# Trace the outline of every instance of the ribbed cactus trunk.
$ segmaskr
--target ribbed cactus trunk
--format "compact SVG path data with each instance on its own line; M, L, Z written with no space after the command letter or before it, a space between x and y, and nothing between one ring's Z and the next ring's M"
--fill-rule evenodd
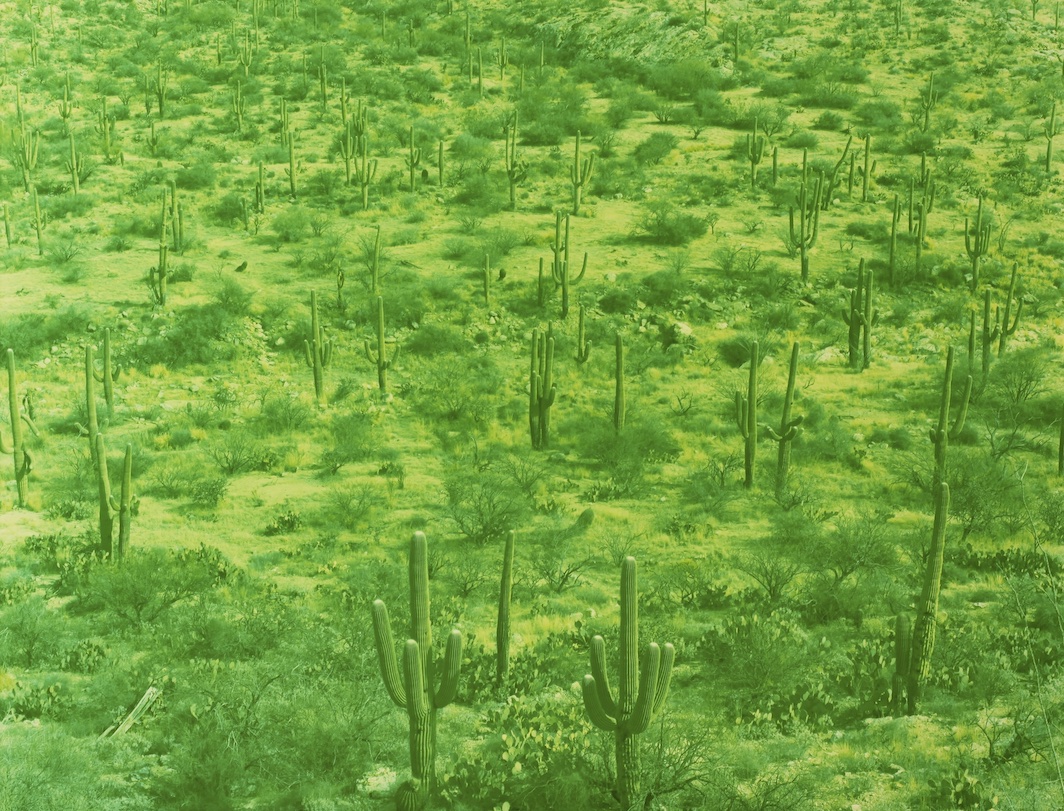
M638 660L639 648L637 582L637 573L634 559L629 558L622 567L621 579L620 626L620 663L617 707L619 720L633 717L636 707L639 684ZM615 740L615 752L617 772L617 790L621 808L626 811L636 805L642 806L641 783L641 762L638 741L629 724L618 722Z
M936 634L936 628L945 546L945 534L950 496L949 485L942 481L935 489L935 512L932 536L932 543L913 632L911 658L908 679L908 714L914 714L921 697L923 686L929 675Z
M748 384L746 396L737 391L735 397L736 420L740 433L744 440L744 468L745 472L744 487L750 489L754 484L754 469L757 439L757 400L758 396L757 383L757 372L759 360L759 344L755 340L751 346L751 354Z
M672 644L665 644L664 651L655 643L649 645L641 667L639 661L638 604L636 560L629 556L622 564L620 601L619 678L616 695L611 689L605 666L605 645L602 636L593 637L590 656L592 673L584 677L582 689L585 706L593 725L615 734L616 795L622 811L640 810L645 806L646 796L642 786L642 772L638 736L645 732L662 707L667 696L675 653Z
M26 508L28 504L28 478L31 466L29 457L25 450L22 422L23 416L20 412L18 396L16 386L14 353L12 349L7 349L7 369L10 419L12 436L11 446L2 448L2 452L11 454L13 459L17 496L17 503L20 508ZM4 443L0 437L0 447Z
M903 614L899 614L896 619L895 632L895 671L892 681L892 712L895 716L900 715L904 706L904 695L910 667L911 635L911 625L909 617Z
M372 612L375 640L382 676L388 694L396 705L407 710L411 777L397 792L396 802L399 811L418 811L427 807L434 794L436 778L435 762L436 748L437 710L449 704L455 696L461 663L462 640L460 632L453 630L448 639L438 689L436 685L436 662L433 654L430 622L427 541L423 533L417 531L411 539L409 557L411 636L405 643L402 659L402 679L396 660L390 623L385 605L380 599L374 602Z
M513 582L513 568L515 541L515 532L510 530L507 534L504 549L496 633L497 648L496 659L496 681L498 685L504 684L509 668L510 626L510 612Z

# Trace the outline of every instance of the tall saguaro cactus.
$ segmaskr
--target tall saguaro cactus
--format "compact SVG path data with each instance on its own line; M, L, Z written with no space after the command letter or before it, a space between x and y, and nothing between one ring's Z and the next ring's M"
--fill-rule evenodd
M964 426L973 385L972 375L967 376L957 416L951 424L950 420L951 402L953 394L953 380L954 350L951 346L948 351L943 385L940 400L940 408L937 426L930 430L930 439L934 447L934 464L933 485L937 486L945 481L946 473L946 457L949 441L957 438Z
M762 161L766 144L766 137L757 135L758 122L755 117L752 128L752 133L746 136L746 151L750 166L750 186L753 191L756 187L757 168Z
M530 389L529 414L531 442L533 449L541 450L549 447L550 429L550 410L554 403L556 395L556 387L553 378L554 342L551 325L543 334L537 329L533 329L531 341Z
M390 360L387 356L384 321L384 304L382 296L377 296L376 350L375 355L368 338L365 343L365 350L367 359L376 366L378 375L378 383L379 389L382 394L387 391L387 372L399 357L401 346L397 341Z
M878 313L873 307L873 274L871 270L866 272L863 258L859 264L856 288L851 290L849 306L842 311L843 320L848 326L848 358L850 368L859 371L869 367L871 355L871 331L878 318Z
M504 547L496 632L496 683L501 686L505 681L509 668L510 632L511 624L510 620L513 580L513 568L515 545L515 532L511 530L507 534Z
M570 258L570 216L556 212L555 233L555 238L551 245L553 256L552 269L552 277L556 287L561 289L562 295L561 317L563 321L568 316L570 304L570 291L572 285L582 280L587 270L588 255L585 251L579 273L574 276L571 271ZM564 221L564 231L562 226Z
M102 384L104 388L104 396L109 418L114 418L114 381L121 375L122 367L113 362L111 342L111 335L110 328L104 328L103 353L100 366L93 366L93 375L96 381Z
M14 353L9 347L6 352L10 420L12 436L10 444L5 444L0 435L0 453L12 455L14 466L17 496L17 505L21 508L28 508L28 480L32 465L32 459L25 446L25 438L22 428L23 421L35 436L37 432L30 415L21 413L16 385Z
M1044 135L1047 141L1047 145L1044 166L1046 174L1050 175L1052 171L1052 161L1053 155L1054 139L1058 131L1056 120L1056 102L1054 101L1052 106L1049 120L1044 128Z
M622 335L619 331L615 337L615 395L613 417L615 432L619 434L624 427L626 416L626 398L624 376L624 363L625 355Z
M596 156L593 152L586 158L581 159L581 135L579 130L576 135L574 157L570 170L570 178L573 190L573 203L572 214L578 217L582 205L583 193L593 174Z
M99 496L99 521L101 541L100 549L107 558L120 559L124 556L128 548L133 501L131 481L132 459L132 445L127 443L125 451L120 496L117 500L112 495L107 460L104 434L96 434L97 475ZM120 526L116 546L113 531L116 517Z
M327 404L327 400L324 387L324 369L330 365L333 348L332 339L326 339L324 329L321 325L319 319L316 292L312 291L311 296L311 338L304 341L304 350L306 364L312 370L316 401L319 407L324 408Z
M384 685L391 701L408 712L411 779L399 788L396 805L402 811L426 808L435 790L435 773L437 710L449 705L456 694L461 665L462 637L458 629L452 630L447 640L443 663L437 662L433 650L430 620L427 541L424 533L415 532L411 540L409 550L410 633L403 650L401 676L397 660L389 616L384 601L375 600L372 610L375 644Z
M809 272L809 252L815 245L819 231L819 218L822 181L818 176L814 181L811 193L807 179L803 179L799 192L797 212L798 219L797 228L795 222L796 210L793 206L789 210L789 242L799 253L800 258L801 278L803 282L808 280Z
M935 511L931 546L912 636L912 648L909 665L908 680L908 713L914 714L921 696L923 686L930 672L931 659L935 643L937 618L945 548L945 534L950 498L949 485L943 481L937 484L934 491Z
M775 483L775 491L778 498L785 491L788 475L791 443L800 432L804 416L791 417L791 411L793 406L798 359L800 348L799 342L794 342L791 352L787 384L779 430L777 431L768 425L762 426L771 439L778 443L778 456Z
M622 562L620 592L619 679L616 691L612 691L606 670L605 644L602 636L594 636L590 650L591 674L585 675L582 684L583 699L588 716L595 726L615 733L616 795L622 810L641 809L646 799L641 782L641 767L638 736L645 732L661 710L668 694L675 654L673 645L666 643L662 649L656 642L649 645L640 666L639 655L638 595L636 560L629 556Z
M978 197L978 205L975 223L970 228L968 218L965 219L965 248L971 262L970 290L976 292L979 284L981 261L988 253L990 244L991 223L984 220L984 203L985 195L981 194Z
M744 487L748 489L754 486L754 467L757 438L757 402L758 394L757 375L759 359L759 344L755 340L751 346L750 368L746 395L736 391L735 398L735 411L737 424L744 441L744 466L745 472Z

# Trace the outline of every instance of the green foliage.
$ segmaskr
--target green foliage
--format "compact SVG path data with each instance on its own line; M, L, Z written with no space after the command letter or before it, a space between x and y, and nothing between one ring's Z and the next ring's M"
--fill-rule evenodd
M638 164L649 166L657 165L664 161L679 144L679 139L671 133L665 132L654 132L644 140L637 144L633 151L633 157Z
M670 245L684 245L705 234L709 226L705 219L682 209L666 199L659 199L646 203L639 224L639 233L652 243Z
M197 549L184 549L173 551L135 547L121 560L106 566L99 566L90 571L81 598L85 605L106 610L109 614L135 626L153 623L175 605L184 600L201 595L225 581L233 572L230 565L217 550L202 545Z

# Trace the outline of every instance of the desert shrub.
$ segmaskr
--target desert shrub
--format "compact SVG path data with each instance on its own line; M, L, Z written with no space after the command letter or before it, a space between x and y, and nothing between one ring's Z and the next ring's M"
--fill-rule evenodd
M681 209L667 200L662 199L648 202L644 206L638 229L640 233L649 241L656 244L675 245L683 245L705 234L709 226L705 219Z
M784 145L789 148L815 150L819 142L818 136L813 132L799 130L795 132L785 140Z
M704 89L725 89L726 80L722 73L707 62L699 59L688 58L659 63L650 67L645 78L645 84L653 91L665 98L676 100L682 100L691 98Z
M447 324L429 323L421 326L408 337L404 344L404 352L429 357L440 355L457 354L467 351L470 344L460 330Z
M654 132L634 148L633 157L637 163L644 165L656 165L662 162L679 145L679 139L670 132Z
M171 319L159 319L152 325L157 331L131 349L131 356L134 363L143 368L162 363L171 368L179 368L192 364L220 363L235 356L237 348L232 342L224 340L232 324L232 316L215 303L184 308Z
M85 577L102 558L99 548L97 533L91 530L85 530L77 534L71 534L65 531L43 535L34 535L27 539L25 546L26 550L37 558L43 572L59 574L55 587L56 593L66 595L71 594L82 585Z
M585 438L588 455L599 463L601 471L607 479L596 483L589 494L595 501L634 496L643 487L646 473L662 463L675 460L681 452L680 445L661 421L630 419L621 432L616 432L610 422L599 420L581 432Z
M0 661L10 666L40 669L55 658L63 642L64 625L59 615L49 608L44 598L39 596L29 598L3 609L0 613Z
M481 546L500 539L510 530L519 525L529 510L522 494L515 490L509 480L500 473L491 470L483 472L466 469L455 469L448 474L445 485L448 501L448 513L461 534L476 545Z
M175 179L179 188L190 190L201 190L213 188L217 180L217 171L213 163L207 159L176 170Z
M90 572L82 597L83 603L88 607L105 609L109 614L134 625L154 622L165 612L181 601L203 594L225 580L232 572L230 564L217 550L202 545L197 549L172 550L132 548L123 559L106 566L97 567Z
M365 460L375 453L378 445L372 416L366 412L356 411L334 416L329 426L331 438L327 448L323 451L320 462L326 473L335 474L344 466L353 462Z
M815 129L830 131L837 131L841 129L844 123L843 117L836 112L830 110L826 110L818 116L813 125Z
M284 243L294 243L302 241L306 236L310 226L310 213L302 207L291 207L277 214L271 222L271 229L276 233L279 240Z
M270 537L274 536L287 534L296 530L303 525L301 515L293 510L285 510L271 519L263 530L263 534Z

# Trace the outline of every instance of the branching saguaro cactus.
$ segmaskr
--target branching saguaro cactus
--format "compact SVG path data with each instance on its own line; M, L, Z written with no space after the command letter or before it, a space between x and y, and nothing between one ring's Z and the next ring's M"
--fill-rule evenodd
M588 254L584 253L581 268L578 274L572 276L570 261L570 216L556 211L555 238L551 245L553 256L552 269L552 277L556 287L561 289L562 296L561 319L567 318L569 311L571 286L582 280L587 270Z
M935 485L934 496L935 510L931 549L928 556L927 565L912 636L912 647L907 684L907 707L910 715L915 713L920 700L923 686L930 672L931 659L935 644L937 617L945 547L945 534L950 498L949 485L943 481Z
M408 132L408 154L406 160L409 176L409 190L412 194L416 189L416 171L420 167L422 155L422 150L415 146L414 133L414 127L411 125Z
M509 669L510 631L511 624L510 616L513 582L513 568L515 545L515 532L511 530L507 535L504 546L496 635L497 648L496 653L496 683L500 686L504 685Z
M972 375L967 376L957 417L950 424L950 415L953 386L954 348L950 347L948 351L944 380L940 401L939 417L936 427L930 430L930 439L934 447L934 463L933 486L944 483L946 476L946 459L949 441L957 439L964 426L973 385Z
M795 221L796 210L793 206L789 210L789 241L791 246L798 251L800 256L801 278L803 282L808 280L809 272L809 252L815 245L819 230L819 220L821 189L821 180L818 176L814 181L811 191L807 179L803 179L799 192L797 209L798 215L797 229Z
M32 466L32 459L25 445L25 438L22 428L23 421L34 435L38 433L30 415L21 413L16 385L14 351L9 348L6 353L10 420L12 437L10 444L5 444L0 434L0 453L12 455L16 485L18 508L28 508L28 481Z
M868 202L870 180L873 173L875 172L876 162L871 160L871 134L866 134L864 140L864 153L862 179L862 202Z
M98 470L97 439L100 433L97 410L95 385L96 379L95 372L94 347L88 344L85 348L85 361L86 427L78 426L82 433L87 435L93 467Z
M1052 161L1055 135L1058 134L1058 130L1056 120L1056 109L1057 105L1054 100L1051 110L1049 119L1044 128L1044 136L1047 141L1047 145L1044 166L1046 174L1050 175L1052 171Z
M585 675L582 684L583 699L589 718L596 727L615 733L616 793L622 811L643 808L647 798L643 789L638 736L645 732L661 710L668 694L675 654L673 645L666 643L663 649L655 642L649 645L640 666L639 653L638 594L636 560L628 556L621 564L619 659L619 679L616 693L611 689L606 670L605 644L601 635L593 638L590 651L591 674Z
M753 191L756 187L757 168L762 161L766 144L766 137L757 135L758 122L755 117L752 129L752 133L746 136L746 152L750 165L750 187Z
M527 178L528 162L518 159L517 146L517 133L518 115L515 113L508 119L504 127L505 153L504 158L509 190L509 210L516 210L516 188Z
M735 412L737 425L744 440L744 467L745 471L744 488L751 489L754 484L754 468L757 439L757 406L758 390L757 375L759 359L759 344L755 340L751 345L750 368L746 395L736 391L735 396Z
M998 342L998 349L997 353L999 358L1005 351L1007 339L1015 333L1023 307L1023 298L1016 300L1015 295L1018 271L1018 264L1014 263L1006 296L1005 306L1002 312L995 309L995 330ZM1011 309L1016 301L1016 310L1014 316Z
M121 559L128 548L132 512L134 501L131 484L132 456L132 445L127 443L125 451L120 496L117 500L112 496L109 475L104 434L97 434L96 439L97 475L99 499L100 550L105 557L113 559ZM117 517L119 528L116 547L114 536L114 524Z
M76 196L80 191L80 185L81 177L85 170L85 162L83 157L77 150L73 132L69 133L69 156L66 162L66 167L71 177L72 187L72 191Z
M870 270L866 272L863 258L859 264L856 287L850 291L849 307L842 310L842 318L848 326L848 358L850 368L859 371L869 367L871 355L871 334L872 328L878 320L878 312L873 307L873 274Z
M888 262L888 283L893 289L896 285L897 277L897 240L898 226L900 219L901 207L899 195L895 194L893 203Z
M462 637L458 630L452 630L447 640L441 671L437 676L437 663L433 650L430 620L427 541L424 533L418 532L412 536L409 549L410 633L403 650L401 676L396 658L393 637L387 609L383 601L375 600L372 610L375 643L384 684L391 701L408 712L411 779L400 787L397 796L397 807L402 811L426 808L435 791L435 772L437 711L450 704L456 694L461 665Z
M532 449L541 450L549 447L550 431L550 410L556 399L556 386L553 380L554 342L552 327L548 324L547 330L542 335L538 329L533 329L531 343L530 390L529 415Z
M324 387L324 369L330 365L333 349L333 343L331 339L326 339L324 329L319 320L316 292L311 292L311 339L304 340L305 360L308 367L312 370L316 401L319 407L324 408L327 404L327 400Z
M778 443L778 456L775 483L775 491L778 497L784 493L788 477L791 443L800 433L804 416L791 417L795 391L797 369L800 347L799 342L794 342L791 352L786 390L779 431L766 424L762 427L772 440Z
M574 157L570 170L570 178L573 191L573 202L572 215L579 216L584 190L592 178L596 157L595 153L591 153L587 158L581 158L581 135L579 130L576 135Z
M978 206L975 222L970 226L968 218L965 218L965 248L971 263L970 288L973 293L977 291L979 285L981 261L988 253L990 244L991 225L990 221L984 221L984 205L985 195L980 193L978 197Z
M377 367L379 389L382 394L387 392L387 372L397 361L400 354L401 346L397 341L390 360L387 355L384 323L384 306L383 297L377 296L376 350L375 355L368 338L365 343L366 358Z
M122 367L113 362L110 328L105 328L103 334L103 355L99 363L92 366L92 373L96 381L103 385L105 401L108 413L108 417L114 419L114 382L121 375Z

